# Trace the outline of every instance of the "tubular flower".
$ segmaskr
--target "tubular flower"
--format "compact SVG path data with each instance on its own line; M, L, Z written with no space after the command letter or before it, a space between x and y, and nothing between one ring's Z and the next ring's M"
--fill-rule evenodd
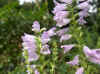
M84 68L82 66L80 69L79 67L75 73L76 74L83 74Z
M22 36L23 43L22 44L24 48L24 50L27 50L28 54L28 61L34 61L38 60L39 57L36 52L37 46L36 47L36 42L34 38L35 38L35 36L27 34L23 35L25 36Z
M36 69L35 68L34 74L40 74L40 72Z
M61 27L69 23L70 21L71 20L65 17L68 16L68 12L66 11L60 11L56 13L54 17L54 19L57 23L56 26Z
M69 44L71 45L63 45L60 47L64 49L64 53L66 53L70 51L75 45L73 44Z
M86 46L84 46L83 51L86 56L90 62L97 64L100 64L100 49L96 49L92 50L90 49Z
M55 16L54 15L54 19L57 23L56 26L61 27L62 27L70 23L70 19L68 18L67 17L69 13L70 12L66 11L67 5L66 1L65 3L59 3L55 0L54 1L55 5L56 5L53 11L51 12L53 12ZM63 0L63 1L64 1L65 0Z
M51 11L55 14L60 11L62 11L66 9L66 4L62 4L58 3L55 7L53 11Z
M90 6L89 1L82 0L78 0L77 3L78 3L77 8L78 8L82 11L79 12L79 16L78 23L82 25L87 23L86 22L86 21L83 19L89 15L88 10L89 12ZM80 2L81 2L81 3L80 4Z
M68 40L73 36L69 34L64 34L66 35L62 35L60 39L60 43L61 42L65 40Z
M51 37L52 36L56 35L55 31L56 29L56 27L54 27L52 28L47 31L49 36Z
M39 32L40 32L40 25L38 21L34 21L32 27L32 31Z
M86 2L83 2L77 5L79 6L76 6L80 9L85 9L90 7L89 1L84 1Z
M59 30L55 33L59 36L60 36L64 35L67 31L68 33L68 28L64 28Z
M72 66L79 65L79 55L78 55L76 56L75 56L73 60L66 63Z
M42 44L45 44L49 42L50 41L50 37L48 33L48 32L44 31L46 32L42 32L44 33L42 34L41 37Z

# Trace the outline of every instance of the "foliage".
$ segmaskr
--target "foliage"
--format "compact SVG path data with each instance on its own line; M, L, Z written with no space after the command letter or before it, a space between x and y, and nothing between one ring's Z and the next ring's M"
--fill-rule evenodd
M51 27L52 19L51 20L52 16L53 15L49 15L47 8L47 4L45 3L41 4L41 9L39 10L35 4L25 4L22 6L21 7L17 1L15 1L8 3L4 2L6 4L1 6L3 7L0 8L0 51L1 49L0 54L1 58L0 59L1 60L0 65L0 71L7 72L10 71L14 70L15 67L19 64L20 64L22 58L21 57L21 36L25 33L23 32L32 33L31 31L31 27L34 20L42 21L41 22L42 26L46 26L50 25ZM3 2L1 3L0 4L3 4ZM0 73L4 74L2 72ZM49 25L48 23L49 21ZM50 17L47 17L48 16Z

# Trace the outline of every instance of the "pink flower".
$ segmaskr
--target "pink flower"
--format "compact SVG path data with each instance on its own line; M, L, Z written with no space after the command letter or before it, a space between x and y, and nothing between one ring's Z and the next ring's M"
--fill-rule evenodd
M64 53L66 53L70 51L75 45L73 44L69 44L71 45L63 45L60 47L64 49Z
M28 54L28 60L29 62L38 60L39 57L36 52L37 47L36 44L35 36L24 33L26 34L23 36L22 37L23 43L22 44L24 48L24 50L27 50Z
M78 19L78 23L82 25L88 23L84 20L84 17L87 17L89 14L88 12L90 7L89 1L84 1L84 0L78 0L78 5L77 6L78 8L82 10L79 12L79 19ZM82 3L81 1L83 1ZM81 3L80 2L81 2Z
M61 3L59 3L55 0L53 0L53 1L55 5L59 5Z
M50 37L48 33L49 32L44 31L46 32L43 32L43 34L41 36L42 45L43 44L49 43L47 42L50 41Z
M67 8L66 5L67 4L57 4L52 12L55 14L60 11L65 10Z
M86 46L84 46L83 51L86 57L87 57L89 61L96 64L100 64L100 49L96 49L92 50Z
M76 56L75 56L73 60L66 63L72 66L79 65L79 55L78 55Z
M29 50L36 51L37 45L36 47L36 42L35 38L34 40L35 36L28 34L25 33L24 36L22 36L23 43L22 44L25 50L26 49L28 50L31 51Z
M79 12L79 16L82 17L87 17L89 15L87 7L86 9L83 9L83 10Z
M83 2L77 5L79 6L76 6L80 9L83 9L90 8L90 5L88 1L84 1L86 2Z
M70 23L70 19L67 18L68 14L69 14L68 11L65 11L67 7L67 3L59 3L55 0L54 1L55 5L56 5L53 11L53 12L55 16L54 15L54 19L57 23L56 26L61 27L62 27Z
M38 54L37 53L32 51L28 51L28 56L29 54L28 59L29 62L33 61L37 61L39 58Z
M34 21L32 27L32 31L39 32L40 32L40 25L38 21Z
M60 39L60 43L61 42L65 40L68 40L73 36L69 34L64 34L66 35L62 35Z
M80 69L79 67L75 73L76 74L83 74L84 68L82 66Z
M60 11L56 13L54 17L54 20L63 20L61 19L66 18L67 15L68 17L68 12L66 11Z
M61 27L65 25L69 24L70 20L71 19L66 18L68 15L68 11L60 11L56 13L54 17L54 19L57 23L56 26Z
M36 69L35 68L34 74L40 74L40 72Z
M92 56L92 53L90 49L86 46L84 46L83 49L83 51L87 58L90 56Z
M56 29L56 27L54 27L52 28L47 31L49 36L51 37L52 36L56 35L55 31Z
M56 26L61 27L62 27L70 23L70 19L64 18L64 19L57 21L57 22Z
M55 33L59 36L60 36L64 35L67 31L68 32L69 29L68 28L64 28L59 30Z

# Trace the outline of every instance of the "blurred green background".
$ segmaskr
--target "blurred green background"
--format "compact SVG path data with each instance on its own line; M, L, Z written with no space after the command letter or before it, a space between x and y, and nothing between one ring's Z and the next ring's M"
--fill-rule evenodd
M8 74L8 73L17 69L18 69L19 65L21 70L21 62L23 61L21 55L22 57L21 52L22 47L21 44L21 37L26 31L26 33L30 33L30 34L32 33L31 28L32 24L34 20L38 20L42 25L43 28L43 26L47 27L48 25L51 26L52 22L52 15L49 14L49 12L48 8L50 9L51 9L48 5L48 3L44 0L43 1L40 5L41 8L39 10L38 6L33 3L32 4L30 3L26 3L23 5L19 5L19 4L18 0L0 0L0 74ZM20 71L18 72L20 73L16 73L19 74L23 74L21 73L20 72ZM52 5L50 6L52 7ZM13 74L15 74L14 72Z

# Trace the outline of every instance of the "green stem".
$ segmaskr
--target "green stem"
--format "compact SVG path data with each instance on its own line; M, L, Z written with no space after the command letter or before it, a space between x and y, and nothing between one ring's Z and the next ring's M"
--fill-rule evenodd
M56 74L55 70L56 66L56 62L58 58L57 55L58 54L57 51L57 44L54 40L53 46L54 50L53 48L52 56L52 60L53 60L51 64L51 73L49 74Z

